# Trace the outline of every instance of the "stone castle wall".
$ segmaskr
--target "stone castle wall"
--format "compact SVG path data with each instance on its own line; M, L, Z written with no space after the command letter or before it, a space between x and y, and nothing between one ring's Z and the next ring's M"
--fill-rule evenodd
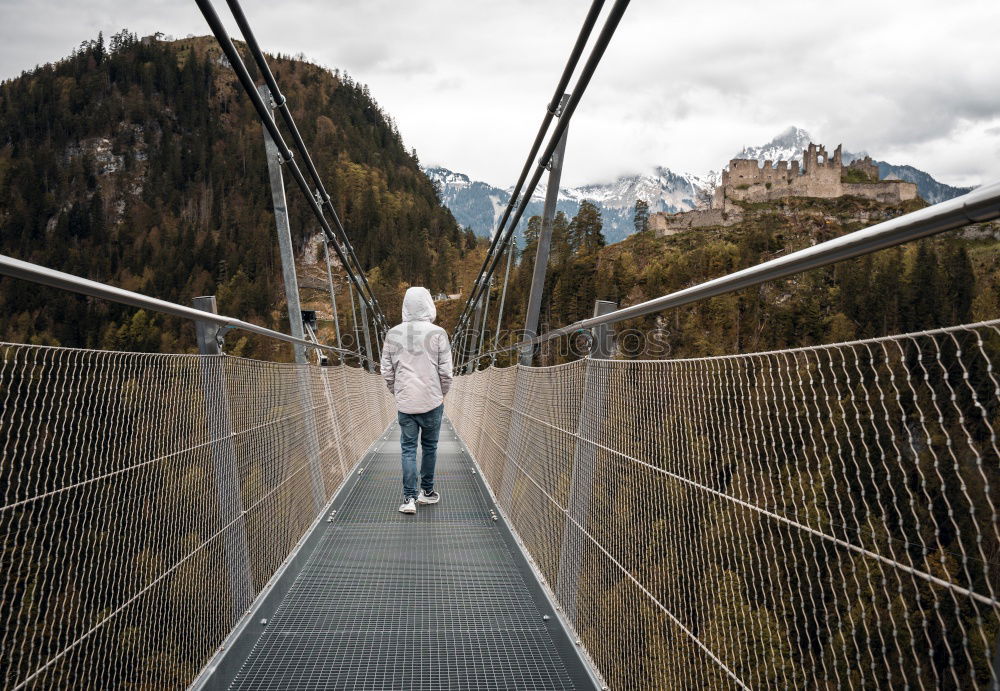
M879 181L879 168L869 156L865 156L864 158L853 161L845 168L848 171L855 170L859 171L873 182Z
M781 161L776 164L766 160L762 167L756 160L736 159L730 161L729 169L723 172L721 184L716 188L711 204L711 208L724 208L727 201L752 202L766 202L790 196L835 198L849 194L871 199L904 201L916 197L916 185L897 181L878 181L878 166L867 156L844 167L842 159L842 145L836 148L830 157L824 146L811 143L804 152L802 163ZM845 177L867 179L871 182L844 182Z
M886 180L876 183L842 183L843 195L856 196L875 200L882 203L891 204L897 204L917 198L917 189L914 183L897 180Z
M742 210L737 207L730 211L712 208L706 209L699 209L686 212L671 214L660 212L650 214L648 222L650 230L659 236L669 235L694 229L712 226L726 226L735 224L742 220Z
M848 194L889 204L896 204L917 198L916 184L897 180L880 180L877 166L868 155L845 166L842 159L842 146L838 145L830 157L824 146L810 143L804 152L801 164L797 161L765 161L762 166L755 160L731 159L728 170L723 171L721 182L716 188L709 208L674 214L651 214L650 227L659 234L671 234L700 227L732 225L742 219L742 209L738 203L768 202L787 197L837 198Z

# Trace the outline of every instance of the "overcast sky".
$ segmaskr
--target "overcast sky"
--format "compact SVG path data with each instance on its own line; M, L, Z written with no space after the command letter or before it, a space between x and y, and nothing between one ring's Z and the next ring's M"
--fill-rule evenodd
M645 172L657 165L694 173L717 169L746 144L763 144L789 125L804 127L819 142L922 168L946 183L967 185L1000 180L1000 4L999 0L786 2L633 0L570 128L564 185L610 180L626 172ZM589 3L584 0L325 0L244 1L243 6L267 52L302 53L318 64L344 69L369 86L374 97L396 119L407 145L416 148L423 164L436 163L503 187L513 184ZM193 0L73 0L0 0L0 79L66 55L81 41L125 27L141 35L161 31L178 37L209 32ZM225 17L226 3L216 0L216 7Z

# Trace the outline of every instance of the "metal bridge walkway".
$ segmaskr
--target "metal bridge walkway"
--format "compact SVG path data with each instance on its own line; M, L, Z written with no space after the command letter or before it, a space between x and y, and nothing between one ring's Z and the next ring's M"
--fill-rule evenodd
M415 517L400 514L399 426L394 425L361 461L354 474L301 545L298 556L273 582L234 634L195 687L227 689L562 689L595 688L588 671L502 518L492 520L493 503L471 459L447 419L443 422L436 479L443 500L437 505L420 507Z

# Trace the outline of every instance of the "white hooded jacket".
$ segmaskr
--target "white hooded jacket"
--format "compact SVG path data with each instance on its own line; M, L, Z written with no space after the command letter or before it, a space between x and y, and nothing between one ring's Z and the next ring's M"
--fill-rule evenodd
M444 329L433 324L436 314L436 309L429 291L423 287L412 287L407 290L403 300L402 311L403 322L389 330L386 336L381 359L381 372L390 392L394 394L397 408L400 412L412 414L425 413L438 407L451 386L452 378L452 359L449 341Z

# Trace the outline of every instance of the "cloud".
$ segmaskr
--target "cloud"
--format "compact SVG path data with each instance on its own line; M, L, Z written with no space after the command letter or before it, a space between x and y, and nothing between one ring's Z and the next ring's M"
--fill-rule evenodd
M993 35L1000 19L1000 3L990 0L943 4L929 0L913 0L906 5L855 0L821 4L782 0L764 4L719 0L708 11L698 3L631 3L571 125L564 182L575 185L661 166L698 173L721 167L743 145L762 143L792 123L810 130L820 141L922 168L947 181L978 182L1000 178L999 133L1000 91L995 88L995 66L1000 60L1000 44ZM503 186L515 180L586 11L586 4L573 0L499 2L355 0L332 3L298 0L278 4L245 0L244 7L267 51L305 54L322 64L345 69L367 85L421 157ZM127 26L138 33L203 34L208 30L193 2L84 0L77 4L0 0L0 76L12 76L39 63L60 58L83 40ZM215 0L218 11L225 17L225 3Z

